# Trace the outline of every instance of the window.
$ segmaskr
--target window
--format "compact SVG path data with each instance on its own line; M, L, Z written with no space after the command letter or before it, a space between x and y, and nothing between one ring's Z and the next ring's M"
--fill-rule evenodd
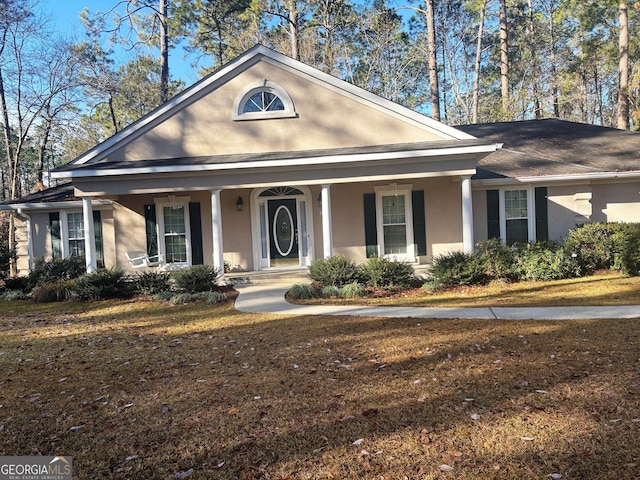
M72 257L77 256L84 256L85 252L85 244L84 239L85 235L83 214L81 212L67 213L68 248L68 256Z
M528 217L527 194L527 190L504 191L505 217L505 221L506 243L510 245L517 243L527 243L529 238L528 231Z
M411 261L415 261L415 255L413 237L411 185L391 185L387 187L376 187L376 205L378 237L381 241L380 252L384 257Z
M242 113L278 111L284 111L285 107L281 99L274 93L270 91L261 90L248 98L243 107Z
M69 211L61 210L61 211L49 213L49 223L51 242L51 254L52 258L84 257L85 253L85 240L84 217L82 212L78 211ZM103 237L102 232L101 212L97 210L93 210L93 221L97 263L99 267L104 267Z
M165 263L190 265L192 261L191 256L189 206L189 197L168 197L161 199L155 199L156 205L157 226L159 234L159 253L163 255Z
M297 116L292 99L286 91L278 85L266 80L262 80L248 86L239 93L236 97L233 108L232 119L236 121L281 118L291 118Z

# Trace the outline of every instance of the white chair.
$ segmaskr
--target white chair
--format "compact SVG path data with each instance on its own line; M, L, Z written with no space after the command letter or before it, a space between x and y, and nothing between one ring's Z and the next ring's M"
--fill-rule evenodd
M125 255L130 264L132 268L136 268L156 266L160 266L164 265L164 257L161 255L150 256L144 251L130 251L125 253Z

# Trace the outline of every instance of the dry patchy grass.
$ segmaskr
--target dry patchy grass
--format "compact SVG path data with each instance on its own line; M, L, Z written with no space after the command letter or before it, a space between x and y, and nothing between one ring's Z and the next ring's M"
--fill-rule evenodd
M564 479L631 479L640 477L640 323L635 320L519 322L254 315L237 313L231 304L171 306L152 302L112 302L35 305L24 302L0 303L0 455L73 455L75 479L170 479L181 474L188 479L530 479L544 479L557 472Z

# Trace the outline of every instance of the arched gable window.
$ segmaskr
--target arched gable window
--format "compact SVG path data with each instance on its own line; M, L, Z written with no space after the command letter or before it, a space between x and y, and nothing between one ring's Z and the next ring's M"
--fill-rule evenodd
M292 118L297 116L292 99L287 92L278 85L265 79L244 88L236 97L233 108L232 119L236 121L281 118Z

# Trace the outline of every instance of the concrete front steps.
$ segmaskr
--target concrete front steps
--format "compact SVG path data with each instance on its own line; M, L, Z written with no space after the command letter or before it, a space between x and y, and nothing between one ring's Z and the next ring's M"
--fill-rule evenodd
M256 271L232 271L225 274L225 278L228 283L236 285L254 285L277 284L282 284L311 283L307 267L299 267L297 268L275 269ZM415 273L417 277L424 279L428 278L428 271L429 265L414 265Z
M301 268L281 269L274 269L258 271L232 271L225 274L225 279L230 283L237 285L252 285L275 284L284 284L307 283L311 282L307 267L299 267Z

